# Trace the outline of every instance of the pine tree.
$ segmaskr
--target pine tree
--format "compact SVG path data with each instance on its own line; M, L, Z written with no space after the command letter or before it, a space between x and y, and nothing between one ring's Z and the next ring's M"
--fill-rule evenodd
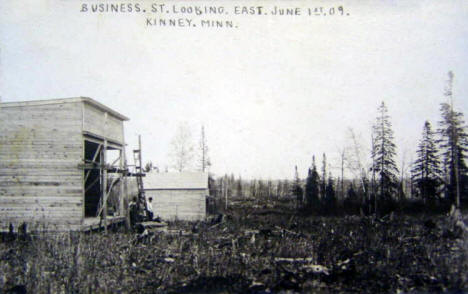
M392 127L388 113L387 107L385 105L383 101L378 109L378 117L376 118L376 122L373 128L373 140L374 140L372 152L373 162L373 170L378 177L378 192L380 196L380 201L390 200L395 193L398 186L397 181L399 172L394 159L396 155L396 146L393 142L394 139Z
M262 179L258 180L257 182L258 198L263 199L267 198L266 197L266 186Z
M302 187L300 178L299 178L297 166L295 166L295 173L294 182L292 186L292 192L295 197L296 197L298 207L303 201L303 189Z
M257 182L254 178L252 181L251 179L250 186L250 197L255 198L257 198L257 184L256 184Z
M440 127L438 131L441 137L439 141L447 167L448 176L447 190L449 198L453 201L456 207L460 207L461 179L467 172L467 167L465 161L466 156L465 154L468 150L467 146L468 138L463 118L463 113L454 111L453 104L453 98L452 85L454 76L452 72L448 73L449 78L447 87L444 94L448 99L448 103L442 103L441 105L442 121L439 122Z
M334 181L332 177L331 172L328 177L328 182L325 189L325 197L326 205L328 212L333 211L336 205L336 195L334 185Z
M236 196L238 197L242 197L243 195L243 190L242 179L240 175L237 181L236 190Z
M283 197L286 196L288 196L290 191L290 182L286 179L285 179L282 184L282 192L281 192Z
M312 166L308 171L308 176L306 180L306 192L305 190L307 204L309 207L313 207L318 205L319 201L319 177L316 166L315 161L315 156L313 156L313 159Z
M226 174L227 184L227 189L228 197L231 197L235 195L235 193L234 192L236 187L235 186L236 180L235 182L235 177L233 173L231 173L231 174L228 178Z
M322 198L326 198L326 193L327 181L326 176L327 170L326 168L327 164L326 155L327 154L323 153L322 162L322 175L320 183L320 193Z
M273 184L270 178L267 182L266 186L267 190L267 197L270 198L273 196Z
M433 132L430 123L426 121L423 128L422 138L418 146L417 155L418 156L410 173L413 175L412 179L418 190L420 196L425 200L434 200L438 194L438 188L441 184L441 180L440 176L442 172L440 168L440 161L438 157L438 150L437 150Z
M153 170L153 163L150 161L146 163L144 168L143 171L145 172L149 172Z
M357 200L358 197L356 192L354 188L354 183L351 182L351 183L348 189L347 194L347 200L352 201L350 202L354 201L358 201Z
M278 200L281 196L282 198L283 188L283 182L282 180L278 180L276 190L276 197Z
M218 191L215 179L213 177L210 173L208 179L209 195L214 197L218 197Z

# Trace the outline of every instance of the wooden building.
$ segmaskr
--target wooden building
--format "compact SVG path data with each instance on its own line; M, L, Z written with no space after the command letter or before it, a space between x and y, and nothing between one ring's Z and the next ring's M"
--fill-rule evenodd
M16 228L25 222L29 230L49 230L53 231L74 230L83 230L123 220L125 215L124 202L125 177L124 168L124 133L123 124L128 118L92 99L84 97L20 102L0 103L0 229L5 230L12 225Z
M192 221L205 219L206 215L206 198L209 192L208 187L208 174L199 172L163 173L150 172L143 179L146 198L152 197L152 205L155 216L158 216L165 220L187 220Z

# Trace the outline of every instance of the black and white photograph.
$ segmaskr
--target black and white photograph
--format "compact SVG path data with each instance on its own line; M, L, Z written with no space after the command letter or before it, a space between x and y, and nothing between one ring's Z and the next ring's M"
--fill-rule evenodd
M0 0L0 293L454 293L468 293L468 118L468 2L463 0L160 0Z

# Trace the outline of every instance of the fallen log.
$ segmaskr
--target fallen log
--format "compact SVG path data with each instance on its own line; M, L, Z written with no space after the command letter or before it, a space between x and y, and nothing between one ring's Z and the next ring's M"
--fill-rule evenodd
M276 257L275 260L275 262L280 263L309 263L313 262L313 258L312 257L302 258L292 258Z
M276 229L284 233L287 233L294 236L302 236L302 234L300 233L296 233L298 232L291 231L287 229L282 228L278 226L275 226Z
M167 223L163 222L152 221L149 221L145 222L141 222L140 225L144 227L142 228L154 228L167 227Z

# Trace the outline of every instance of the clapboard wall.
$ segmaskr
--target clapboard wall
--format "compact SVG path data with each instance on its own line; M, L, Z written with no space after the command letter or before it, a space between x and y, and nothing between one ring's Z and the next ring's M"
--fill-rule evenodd
M96 107L95 104L84 103L83 108L83 131L94 134L98 135L114 142L118 142L123 144L124 140L123 127L123 121L115 116L103 113L103 110Z
M83 228L85 214L84 187L84 169L83 171L85 141L90 135L96 140L106 139L118 148L124 148L123 121L129 119L87 97L22 102L0 103L0 229L5 231L12 223L15 227L26 222L31 229L62 230L78 230Z
M51 230L61 230L65 228L79 229L83 215L83 171L76 166L81 162L83 154L82 123L82 103L77 103L23 104L0 104L0 223L3 230L12 223L15 227L24 222L35 227L39 226Z
M208 174L200 172L161 173L153 172L148 173L143 178L145 193L147 198L152 197L153 208L155 216L159 216L163 219L168 220L190 220L188 221L203 220L206 216L206 197L208 194Z
M206 216L206 200L207 190L198 189L194 190L182 189L184 190L146 190L146 198L153 197L153 208L155 216L158 216L165 220L186 220L190 221L203 220Z

